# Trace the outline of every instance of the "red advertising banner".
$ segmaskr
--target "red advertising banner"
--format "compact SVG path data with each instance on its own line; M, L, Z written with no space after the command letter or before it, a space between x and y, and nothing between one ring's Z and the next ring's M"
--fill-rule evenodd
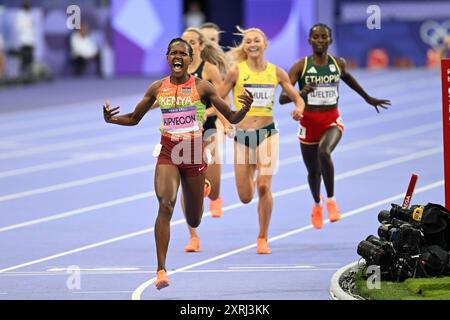
M441 62L442 91L443 113L443 134L444 154L444 158L445 200L445 207L450 211L450 59L442 59Z

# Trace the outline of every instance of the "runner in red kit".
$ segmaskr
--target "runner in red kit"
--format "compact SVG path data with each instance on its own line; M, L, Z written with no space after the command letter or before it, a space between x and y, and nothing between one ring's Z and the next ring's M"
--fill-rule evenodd
M310 29L309 42L313 50L313 55L301 59L294 63L289 73L291 84L298 82L301 96L305 99L306 107L300 122L298 135L300 142L302 156L308 172L308 183L315 202L312 212L312 223L314 227L320 229L323 225L323 202L320 192L321 179L323 178L327 194L327 208L329 220L333 222L340 220L340 213L334 198L334 166L330 155L341 139L344 125L338 111L339 81L341 79L379 112L378 107L387 108L391 101L370 97L347 70L345 60L328 54L328 47L332 42L332 30L324 24L316 24ZM278 102L284 104L292 101L283 91Z

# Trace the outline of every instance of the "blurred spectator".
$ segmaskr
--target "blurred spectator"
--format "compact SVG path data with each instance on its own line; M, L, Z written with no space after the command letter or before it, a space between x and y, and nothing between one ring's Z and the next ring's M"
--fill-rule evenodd
M438 68L440 67L441 53L442 55L441 50L439 50L434 48L430 48L427 50L426 63L426 67L431 69L434 68Z
M190 0L187 4L187 11L186 11L184 19L185 19L185 24L186 28L194 27L195 28L199 28L205 21L205 15L201 9L200 3L199 2L194 0Z
M96 71L98 76L101 76L100 63L100 59L99 50L97 45L91 36L89 28L87 24L83 23L80 27L80 29L72 33L70 40L70 44L71 56L75 75L80 76L84 74L87 64L92 61L96 63Z
M19 49L19 55L21 62L21 70L22 74L29 73L31 72L31 68L34 61L34 50L36 39L35 25L32 14L30 5L28 1L23 1L22 7L19 11L16 16L15 22L15 26L17 38Z
M389 65L389 57L385 49L377 48L376 48L369 50L369 52L367 58L367 67L370 69L380 69L387 68Z
M222 32L217 24L210 22L206 22L201 25L200 28L202 32L209 40L218 44L219 44L220 40L220 35Z
M402 69L407 69L412 68L414 67L414 63L412 59L409 57L394 57L393 65L395 68Z

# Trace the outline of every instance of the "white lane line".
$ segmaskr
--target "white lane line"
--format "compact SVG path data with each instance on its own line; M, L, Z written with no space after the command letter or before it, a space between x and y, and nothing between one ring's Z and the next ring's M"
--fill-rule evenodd
M67 182L29 190L21 192L10 194L0 196L0 202L18 199L30 196L68 189L76 187L95 183L108 180L146 172L151 172L155 169L154 165L146 165L123 170L117 171L105 174L94 176L88 178L75 180Z
M62 168L70 166L103 160L117 158L132 154L143 152L148 152L153 146L146 145L142 146L132 147L128 150L122 150L119 152L112 152L104 154L99 154L95 156L91 156L74 159L56 161L56 162L45 163L38 165L3 171L0 171L0 178L4 178L37 172L54 169ZM295 136L289 136L280 138L280 144L284 144L297 143L297 140ZM408 110L414 113L414 110L420 111L427 110L430 111L427 108L420 107L420 108ZM380 124L386 121L381 117L377 122L370 122L370 124ZM370 117L355 121L372 121L374 117ZM398 113L398 116L404 116L404 111ZM347 128L350 125L355 122L346 123Z
M58 136L73 133L84 133L89 130L104 129L106 123L98 121L96 123L84 124L78 124L70 125L59 128L54 128L45 130L41 130L36 132L30 132L8 136L3 136L1 140L7 139L7 141L12 140L19 140L31 138L31 139L42 138L46 138Z
M47 261L55 259L72 254L103 246L112 243L149 233L154 231L154 227L151 227L127 234L88 245L35 260L5 268L0 270L0 273L3 273ZM442 147L426 150L413 154L396 158L346 172L340 174L335 177L335 181L337 181L360 174L409 161L434 154L438 151L442 152ZM308 185L304 184L302 185L272 193L273 198L297 192L301 190L308 190ZM248 205L240 202L224 207L223 212ZM170 223L171 226L182 224L185 224L185 219L180 219ZM202 216L205 217L210 216L210 210ZM250 203L257 203L258 198L254 198Z
M123 290L125 291L71 291L72 294L128 294L133 292L128 290L129 291Z
M231 269L233 270L228 269L224 270L224 269L220 270L222 269L215 270L217 269L195 270L188 270L182 271L179 273L225 273L248 272L299 272L320 271L331 270L329 271L336 270L336 268L318 268L312 267L310 268L297 268L275 269ZM155 270L150 271L153 273L154 271Z
M256 244L252 244L247 246L236 249L217 256L171 271L167 272L167 276L182 272L220 260L225 258L248 250L256 247ZM404 197L404 192L372 203L348 212L341 215L342 219L344 219L388 203L394 202ZM313 225L309 225L279 235L268 239L269 243L276 241L313 229ZM156 281L156 277L155 277L143 283L139 287L135 289L132 295L132 300L140 300L143 291ZM443 186L444 182L445 181L441 180L422 187L416 190L414 194L420 193L439 187ZM331 223L327 219L324 223L325 224Z
M112 243L127 239L146 234L152 232L154 228L148 228L146 229L140 230L136 232L130 233L120 236L88 245L71 250L49 256L21 264L6 268L0 270L0 274L19 269L28 266L55 259L61 257L80 252L99 247Z
M8 119L8 115L0 115L6 123L0 127L0 132L6 132L17 129L27 129L35 127L47 127L50 125L63 125L74 122L74 120L78 122L82 121L84 122L92 120L93 121L99 120L103 121L101 111L101 107L104 103L105 99L97 99L93 100L85 101L75 103L65 104L38 110L24 110L16 112L10 116L17 117L21 120ZM117 102L118 100L141 99L142 95L133 94L116 97ZM69 115L66 111L70 108L73 108L75 112ZM40 121L35 121L38 117ZM94 113L91 111L93 110L97 111Z
M81 268L109 268L113 267L118 268L140 268L138 269L146 268L150 268L155 267L155 264L148 264L146 265L116 265L112 266L92 265L77 265ZM55 265L49 265L51 266L46 266L47 270L53 268L67 268L67 266Z
M0 278L5 277L20 277L41 276L67 276L67 272L21 272L23 273L17 272L8 272L0 274ZM149 274L150 270L134 270L129 271L102 271L104 272L98 271L82 271L82 275L113 275L136 274Z
M259 272L293 272L291 271L300 272L333 270L335 271L338 267L319 267L315 267L307 268L285 268L281 269L277 268L255 269L251 268L245 269L202 269L190 270L182 271L182 273L214 273ZM66 277L68 273L64 272L5 272L7 273L0 274L0 278L23 277L46 277L51 276L55 277L60 276ZM147 275L153 273L156 266L152 269L145 270L127 271L106 271L102 272L82 271L82 275L99 276L99 275L103 276L132 275L138 275L145 274Z
M101 203L94 205L64 212L57 214L36 219L25 221L21 223L11 225L3 227L0 227L0 233L47 222L69 217L94 211L130 202L136 201L155 196L155 191L150 191ZM434 147L436 148L426 149L418 152L388 160L345 172L335 176L335 181L372 171L385 168L390 166L425 157L434 155L442 152L443 147ZM308 184L304 184L296 188L298 191L307 189ZM229 175L225 175L222 179L232 178L232 171ZM288 189L283 192L291 193L293 189ZM253 198L252 202L257 201L257 198ZM234 205L239 205L242 203L238 203Z
M350 123L344 123L344 125L347 129L351 128L352 129L357 128L364 127L368 125L374 125L380 123L381 118L376 116L365 118L357 121L353 121ZM411 110L408 110L408 117L418 116L426 114L430 114L434 112L440 112L439 108L429 109L422 106L417 108L411 108ZM402 112L395 112L383 114L383 122L389 122L399 120L405 121L405 114L406 110L402 110ZM411 100L412 102L416 100ZM402 115L403 112L403 117Z
M11 159L39 154L56 151L72 150L76 148L91 146L104 143L112 142L116 143L121 140L125 140L130 138L145 137L155 136L159 133L152 129L143 129L138 131L132 130L129 132L122 132L119 134L111 134L94 137L78 139L79 140L66 141L58 143L47 145L41 145L34 147L27 148L17 151L9 152L4 154L0 154L0 160Z
M52 107L29 110L23 110L8 114L0 114L0 118L7 120L5 125L0 128L0 132L7 131L11 129L18 128L22 129L31 127L42 124L43 120L45 120L44 125L53 124L62 124L69 119L79 116L81 119L75 118L79 120L86 118L87 116L92 117L92 112L87 112L96 109L95 106L99 107L104 103L104 99L92 99L92 100L73 103L53 105ZM372 75L363 82L371 87L386 87L385 78L380 76L376 78ZM124 100L124 101L129 100L140 99L142 96L136 93L120 96L114 98L115 101ZM386 90L392 90L393 87L395 92L399 91L397 86L389 86ZM67 112L68 108L76 112L68 117ZM38 117L41 121L37 122L34 120ZM95 113L99 118L102 114Z
M264 266L260 266L236 267L229 267L230 270L260 270L269 269L273 270L290 269L306 269L315 268L315 266L307 265L296 265L292 266L270 266L262 267Z
M0 155L0 160L12 159L21 157L34 155L48 152L68 150L110 142L117 142L117 140L124 140L130 138L144 136L154 136L160 133L152 129L141 129L139 130L131 130L130 132L122 133L119 135L115 134L95 136L88 139L84 138L75 140L68 140L64 142L27 148L23 148L19 150L6 153ZM374 117L365 118L355 121L354 126L366 126L372 124L378 124L382 122L387 122L400 119L404 119L405 115L403 109L402 111L387 114L386 116L381 119ZM440 111L427 108L419 107L408 109L408 117L419 115L430 112ZM292 119L290 123L295 123Z
M32 127L37 125L42 126L47 126L51 124L64 125L67 120L90 120L94 121L102 116L96 113L94 118L92 113L88 112L92 110L92 106L101 106L105 100L99 99L82 102L60 105L56 107L36 110L28 110L16 112L14 114L0 115L7 123L0 128L1 132L18 128L20 129ZM383 87L383 92L386 96L410 94L411 90L422 95L429 92L428 88L423 88L423 84L415 86L404 82L397 83L396 85L386 87L385 81L385 76L378 75L375 79L372 73L369 78L365 78L364 85L372 90L376 90ZM358 95L354 93L348 87L343 87L343 91L345 96L345 105L346 111L352 105L362 104L364 103ZM138 94L131 94L114 98L118 101L135 100L137 101L142 97ZM68 108L75 109L76 113L68 116L66 112ZM45 123L35 121L36 117L45 118ZM22 115L30 115L32 120L30 120ZM435 84L440 84L434 77L431 81L435 81ZM428 82L431 89L433 86L433 82ZM19 122L13 118L20 118ZM419 76L425 73L418 73ZM359 108L356 110L361 110L364 108ZM64 109L64 113L59 111ZM360 76L365 77L365 75Z
M84 133L89 130L96 130L105 128L105 124L99 117L96 119L92 119L94 122L71 124L73 125L66 125L59 127L31 132L11 135L2 135L0 138L0 147L3 143L10 142L13 140L17 140L30 139L34 140L38 138L46 138L75 133ZM286 117L281 117L277 118L277 125L282 126L292 123L292 118L288 116ZM426 113L431 109L427 108L416 108L409 111L408 116ZM348 108L358 104L360 101L353 99L346 104L346 115L352 114L356 112L347 112ZM409 96L406 98L399 99L396 103L407 103L414 100L417 104L422 102ZM391 120L398 119L403 119L404 115L395 114ZM423 101L426 102L430 100L430 98L421 96ZM365 121L378 121L376 116L371 119L373 120L368 119ZM368 124L363 121L361 124L357 123L357 127ZM365 109L359 107L356 111L361 111ZM390 117L390 113L388 113L382 117ZM435 110L439 112L439 109Z
M243 264L239 263L235 263L231 264L224 264L224 266L228 268L235 267L263 267L272 266L276 267L281 266L290 266L297 265L299 264L285 263L247 263ZM333 265L338 266L342 264L336 262L334 263L316 263L313 265L317 266L328 265Z
M70 181L69 182L52 185L46 187L38 188L26 191L10 194L0 196L0 202L18 199L30 196L38 195L44 193L57 191L107 180L145 172L150 172L154 171L154 165L147 166L141 166L119 171L112 172L107 174L99 175L88 178ZM338 149L334 151L334 154L351 150L367 146L381 143L415 135L442 128L442 122L439 121L392 133L377 136L372 138L361 140L351 143L341 145ZM278 161L280 166L300 161L300 155L301 154ZM234 176L234 173L228 173L221 176L223 177ZM298 143L297 137L293 137L293 142ZM232 152L231 147L228 151Z
M63 160L31 166L26 167L17 169L8 170L0 172L0 178L4 178L38 172L45 171L53 169L58 169L87 163L92 162L103 160L107 160L126 157L130 155L142 153L149 153L151 156L152 146L147 144L148 145L138 145L131 147L115 152L99 153L94 156L86 156L74 159Z
M141 268L129 267L109 267L89 268L81 267L76 270L82 271L103 272L107 271L106 272L110 271L114 272L131 271L137 271L141 270ZM66 272L69 270L71 271L75 269L71 268L64 267L62 268L51 268L46 271L49 272Z
M114 200L105 202L98 204L86 207L68 211L53 215L37 219L31 220L16 224L0 228L0 232L3 232L25 227L42 223L56 220L93 211L110 207L126 203L144 199L154 196L156 192L153 191L149 192L140 193L135 195Z
M394 112L386 111L381 114L370 117L364 118L360 120L356 120L351 122L346 122L346 118L353 113L342 110L341 109L340 113L344 121L344 125L346 129L364 127L370 125L377 124L381 122L390 122L396 120L405 120L405 112L407 111L402 109L402 112ZM440 108L431 108L422 106L413 108L408 110L408 118L425 114L430 114L434 112L441 112ZM430 101L429 99L421 99L421 102L410 97L408 98L400 99L401 103L417 103L424 104ZM282 126L292 124L292 119L287 118L283 117L276 123ZM400 101L395 101L397 103Z
M53 114L52 117L47 117L44 123L37 121L35 117L31 117L31 120L27 120L18 122L13 120L8 121L3 119L6 123L0 127L0 132L4 138L7 138L6 134L13 130L22 130L37 127L37 132L41 127L47 128L54 125L59 125L63 126L67 124L67 123L71 124L83 122L90 121L100 120L100 115L95 115L88 113L79 112L69 117L67 115L63 115L60 117L55 117Z

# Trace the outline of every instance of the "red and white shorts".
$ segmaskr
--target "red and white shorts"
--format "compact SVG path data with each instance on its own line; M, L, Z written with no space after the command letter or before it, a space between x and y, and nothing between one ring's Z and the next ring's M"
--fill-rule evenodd
M318 112L304 111L303 116L299 123L299 129L297 135L301 143L310 144L317 144L320 140L323 133L331 127L336 125L342 132L344 129L344 125L342 119L339 114L337 107L330 110L323 112Z

